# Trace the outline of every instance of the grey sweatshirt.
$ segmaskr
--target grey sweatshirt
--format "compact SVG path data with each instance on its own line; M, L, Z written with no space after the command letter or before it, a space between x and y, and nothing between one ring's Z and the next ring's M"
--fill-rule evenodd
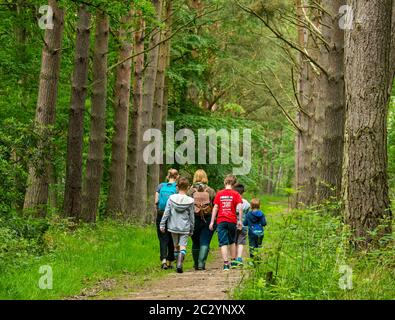
M169 198L167 202L165 210L160 224L160 228L165 228L167 223L167 228L169 232L183 234L192 234L194 229L195 216L194 215L194 199L186 195L176 194L172 194Z

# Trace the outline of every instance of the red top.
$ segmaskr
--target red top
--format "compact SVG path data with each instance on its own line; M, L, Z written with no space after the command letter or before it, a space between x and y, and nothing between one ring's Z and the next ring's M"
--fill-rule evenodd
M226 222L237 223L236 206L241 203L242 203L242 199L239 193L231 189L226 189L219 191L216 195L214 200L214 204L218 205L218 214L217 223Z

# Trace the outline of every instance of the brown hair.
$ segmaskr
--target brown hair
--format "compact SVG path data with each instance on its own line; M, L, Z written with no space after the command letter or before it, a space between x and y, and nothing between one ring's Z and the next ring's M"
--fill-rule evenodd
M245 189L244 185L240 183L236 183L233 187L233 190L237 191L241 196L245 191Z
M177 179L179 175L178 171L179 170L175 169L172 168L168 170L167 178L168 180L173 179Z
M178 179L177 185L178 189L183 191L187 191L189 187L189 180L187 178L183 177L182 177Z
M229 185L234 186L237 182L237 178L233 175L227 175L224 180L224 184L227 185Z
M205 171L201 169L200 169L196 171L193 178L193 183L198 183L200 182L204 184L208 184L208 179L207 175Z
M250 203L251 207L251 209L260 209L260 200L256 198L252 199Z

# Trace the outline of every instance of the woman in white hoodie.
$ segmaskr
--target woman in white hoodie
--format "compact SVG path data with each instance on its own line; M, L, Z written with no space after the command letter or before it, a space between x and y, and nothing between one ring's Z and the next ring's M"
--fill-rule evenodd
M186 249L188 241L188 237L193 234L195 220L194 213L194 199L186 195L189 185L189 181L185 178L180 178L177 184L178 190L178 194L171 195L166 205L165 211L161 220L160 227L161 232L166 232L166 221L167 223L167 230L171 233L174 244L174 253L177 260L177 273L183 273L183 263L186 253Z

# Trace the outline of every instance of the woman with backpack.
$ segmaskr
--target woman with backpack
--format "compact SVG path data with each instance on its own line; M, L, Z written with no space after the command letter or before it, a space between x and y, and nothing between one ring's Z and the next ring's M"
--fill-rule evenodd
M210 247L210 243L214 232L209 229L209 228L213 206L213 202L216 194L214 190L208 186L208 178L206 172L200 169L195 172L192 186L188 192L188 195L194 199L195 223L192 238L193 243L192 248L192 252L195 270L204 270Z
M160 183L157 189L155 195L155 202L157 213L156 223L157 229L157 235L159 240L160 248L160 252L161 268L165 270L173 267L171 263L175 261L174 251L174 247L172 237L168 231L166 226L164 231L161 231L160 226L161 221L165 210L167 201L170 196L177 193L177 180L179 175L177 169L169 169L167 177L167 182Z

